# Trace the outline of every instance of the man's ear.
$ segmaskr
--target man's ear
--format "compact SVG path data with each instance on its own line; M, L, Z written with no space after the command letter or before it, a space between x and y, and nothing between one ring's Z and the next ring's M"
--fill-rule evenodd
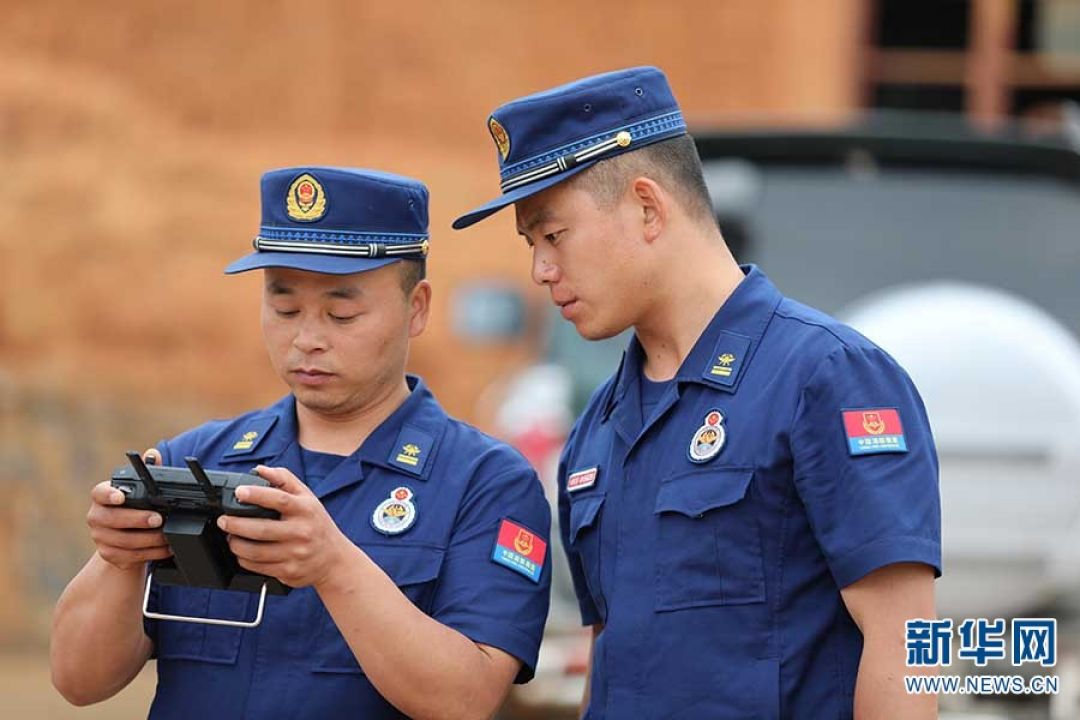
M658 184L650 178L642 176L632 181L630 191L633 199L640 211L643 235L646 242L652 243L660 236L666 224L670 210L670 198Z
M430 283L426 280L420 280L411 292L408 300L409 308L409 338L418 337L424 330L429 318L432 289Z

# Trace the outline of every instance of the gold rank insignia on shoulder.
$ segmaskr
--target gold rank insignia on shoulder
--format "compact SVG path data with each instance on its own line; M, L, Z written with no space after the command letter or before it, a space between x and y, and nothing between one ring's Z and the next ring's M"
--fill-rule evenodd
M420 447L412 443L408 443L402 447L401 451L396 458L398 462L401 462L411 466L416 466L419 462L420 456L422 451Z
M221 437L225 442L222 458L230 458L242 456L251 457L272 435L272 429L278 421L278 414L263 414L252 417L244 418L241 425L228 431L228 437Z
M396 441L391 448L387 461L389 465L415 476L424 477L436 451L437 443L436 438L421 428L410 425L404 425Z
M235 443L232 448L234 450L248 450L252 448L255 439L258 437L259 433L254 431L250 431L243 434L242 439Z
M510 139L508 134L504 127L492 116L489 120L489 129L498 149L502 160L506 160L510 151Z
M749 337L726 331L722 331L717 334L717 341L712 353L704 367L702 374L704 380L718 386L734 389L739 379L740 374L750 355L752 341Z
M731 353L722 353L717 359L716 363L711 370L711 374L723 377L729 377L732 373L732 365L737 358Z
M288 216L292 219L301 222L312 222L320 219L326 213L327 199L323 187L311 173L303 173L293 180L288 189L286 199L286 208Z

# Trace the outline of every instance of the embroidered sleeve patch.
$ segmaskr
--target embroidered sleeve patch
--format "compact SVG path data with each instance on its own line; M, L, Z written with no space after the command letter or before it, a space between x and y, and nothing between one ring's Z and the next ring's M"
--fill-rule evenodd
M908 451L901 421L898 410L890 408L880 408L864 410L842 410L842 418L848 442L849 454L853 456L882 453L903 453Z
M536 583L540 581L546 555L547 542L534 533L508 519L503 519L499 527L497 539L491 560L527 577Z

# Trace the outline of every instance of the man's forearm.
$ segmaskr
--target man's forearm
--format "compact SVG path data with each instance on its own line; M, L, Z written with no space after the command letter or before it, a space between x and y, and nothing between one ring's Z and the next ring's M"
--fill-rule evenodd
M904 680L904 675L929 674L931 670L923 668L908 668L905 664L906 651L902 637L894 633L882 633L880 637L871 633L864 637L864 645L856 684L854 714L855 720L887 720L900 717L915 720L930 720L937 717L937 697L929 694L907 694Z
M108 563L95 553L65 590L58 602L54 613L50 643L50 663L53 683L66 699L76 705L90 704L110 697L127 685L144 665L153 648L143 629L141 607L144 574L141 569L121 570Z
M492 657L470 639L421 612L368 556L350 543L343 551L343 561L326 581L316 584L315 588L370 681L386 699L407 715L417 718L460 718L489 717L502 702L506 683L492 681L497 676Z

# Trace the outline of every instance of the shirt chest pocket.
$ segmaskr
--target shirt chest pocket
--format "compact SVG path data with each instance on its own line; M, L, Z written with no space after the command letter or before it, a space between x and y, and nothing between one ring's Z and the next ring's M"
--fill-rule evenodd
M159 660L189 660L229 665L237 663L243 628L157 619L157 640L154 653ZM162 585L159 597L160 613L200 618L216 618L248 621L254 614L253 598L257 603L257 597L247 593L216 591L205 589Z
M444 557L444 551L436 548L395 543L383 545L365 545L362 549L390 578L407 597L422 611L429 613L437 580ZM354 655L334 621L316 595L314 601L318 604L317 615L319 619L312 656L315 660L312 670L316 672L343 673L363 673ZM388 627L384 631L390 635L396 632L396 628Z
M709 468L674 475L663 482L658 491L655 508L658 531L655 606L656 611L668 611L694 607L756 603L765 601L763 559L760 531L747 496L753 476L753 469Z
M604 605L600 582L600 516L605 497L603 493L593 492L585 495L571 496L570 505L570 528L568 536L571 549L578 555L589 591L598 608L602 609Z

